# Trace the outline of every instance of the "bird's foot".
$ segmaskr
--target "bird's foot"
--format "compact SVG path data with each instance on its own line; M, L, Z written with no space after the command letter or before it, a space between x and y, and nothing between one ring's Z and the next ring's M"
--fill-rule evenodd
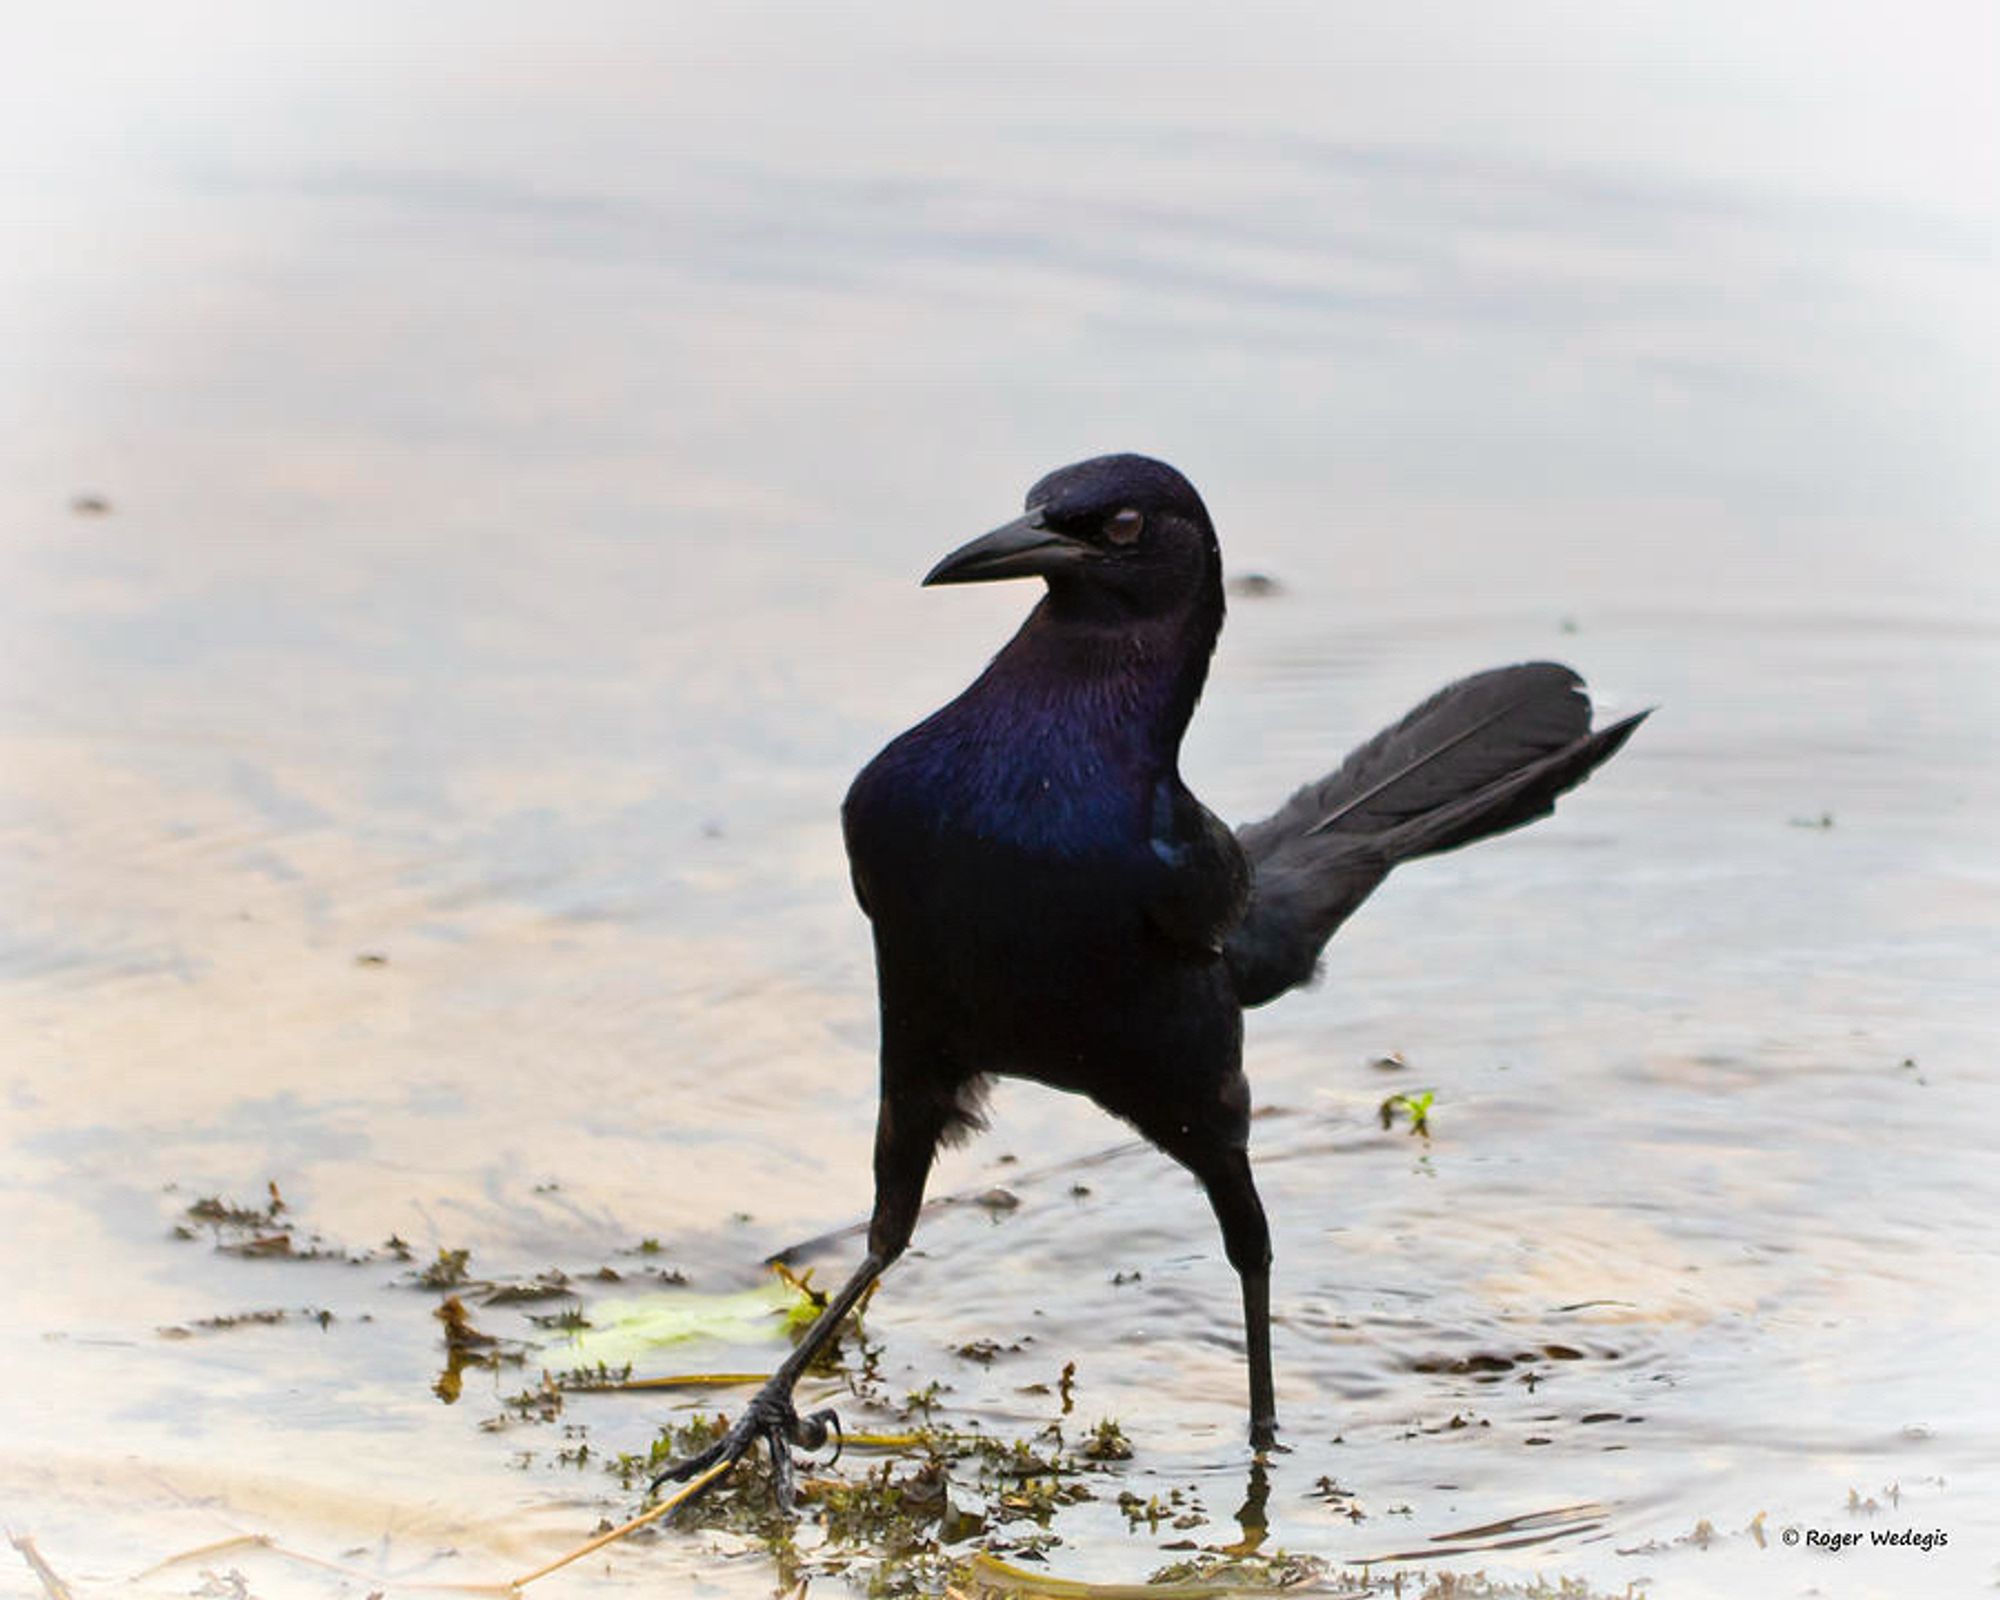
M793 1404L789 1383L772 1382L759 1392L721 1439L699 1453L665 1467L654 1479L650 1489L656 1493L667 1480L685 1481L720 1465L733 1465L763 1440L770 1454L774 1498L780 1510L788 1512L793 1508L796 1484L791 1449L818 1450L832 1438L835 1450L827 1465L839 1459L843 1438L837 1413L827 1408L800 1417ZM706 1491L706 1484L687 1497L690 1501Z
M1253 1421L1250 1431L1250 1444L1256 1458L1260 1460L1272 1453L1290 1453L1290 1447L1278 1440L1278 1427L1274 1418Z

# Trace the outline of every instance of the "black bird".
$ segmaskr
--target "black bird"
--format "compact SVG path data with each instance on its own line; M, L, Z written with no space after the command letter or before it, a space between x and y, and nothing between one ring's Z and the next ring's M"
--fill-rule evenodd
M855 893L874 930L881 1001L880 1101L874 1156L876 1195L865 1260L723 1440L661 1476L686 1478L767 1440L781 1499L790 1498L789 1445L817 1448L838 1425L830 1412L796 1415L792 1387L853 1306L909 1243L936 1150L980 1126L981 1095L992 1075L1008 1073L1086 1095L1186 1167L1207 1191L1243 1292L1252 1448L1271 1447L1276 1431L1269 1334L1269 1233L1246 1153L1251 1095L1240 1065L1243 1011L1311 980L1326 940L1395 866L1533 822L1625 743L1645 712L1594 732L1579 676L1545 661L1486 671L1443 689L1263 820L1233 833L1193 797L1178 772L1179 746L1206 677L1225 609L1220 547L1204 503L1181 473L1160 461L1123 453L1060 468L1030 489L1024 515L946 556L923 581L931 586L1037 575L1048 589L1017 633L967 691L887 746L856 778L842 809Z

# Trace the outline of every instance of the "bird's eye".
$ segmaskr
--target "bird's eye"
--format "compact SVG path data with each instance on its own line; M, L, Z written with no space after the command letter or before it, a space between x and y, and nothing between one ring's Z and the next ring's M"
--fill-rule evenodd
M1135 508L1124 508L1113 514L1105 523L1105 535L1112 543L1127 546L1134 544L1139 538L1144 528L1144 515Z

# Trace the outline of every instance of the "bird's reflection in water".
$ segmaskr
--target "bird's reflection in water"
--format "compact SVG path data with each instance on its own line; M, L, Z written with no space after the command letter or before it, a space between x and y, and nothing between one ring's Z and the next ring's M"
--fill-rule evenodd
M1268 1504L1270 1489L1268 1473L1264 1457L1260 1452L1252 1461L1246 1483L1244 1501L1234 1514L1241 1531L1241 1539L1224 1549L1232 1556L1250 1556L1260 1549L1268 1535Z

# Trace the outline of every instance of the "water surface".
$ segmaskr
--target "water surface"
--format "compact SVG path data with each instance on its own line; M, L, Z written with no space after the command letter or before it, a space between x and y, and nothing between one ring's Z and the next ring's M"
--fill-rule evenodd
M1667 13L1453 21L1190 11L1163 18L625 15L607 9L566 25L482 9L481 36L388 13L286 37L222 19L39 38L12 76L0 444L1 1104L7 1215L0 1503L77 1591L183 1594L240 1570L264 1593L499 1582L542 1563L634 1498L558 1451L639 1449L678 1400L585 1396L555 1425L482 1429L526 1378L477 1372L440 1405L441 1331L384 1239L499 1275L672 1264L698 1293L756 1284L763 1255L864 1216L873 1095L873 973L839 849L836 802L863 759L972 675L1032 598L1021 586L924 595L914 579L1053 464L1118 447L1172 458L1205 489L1233 569L1276 576L1276 594L1236 601L1185 764L1224 815L1250 817L1451 675L1550 654L1586 672L1605 714L1662 706L1625 755L1532 832L1399 874L1340 938L1320 986L1252 1019L1258 1172L1275 1230L1278 1388L1290 1451L1270 1469L1267 1544L1325 1559L1688 1595L1944 1592L1995 1578L2000 1412L1993 1388L1996 854L1995 168L1981 15ZM943 1208L869 1313L890 1389L938 1385L941 1420L1027 1434L1071 1359L1078 1418L1118 1417L1136 1453L1053 1522L1052 1574L1134 1582L1195 1544L1231 1544L1248 1487L1235 1290L1193 1184L1088 1106L1017 1086L934 1192L1013 1191L1017 1209ZM631 1545L533 1590L770 1591L769 1558L716 1533ZM299 1225L367 1261L251 1259L172 1232L205 1195L262 1205L273 1181ZM1782 1529L1944 1531L1940 1550L1787 1550ZM1127 1526L1117 1488L1199 1504L1194 1527ZM1386 1093L1434 1091L1429 1141L1375 1119ZM725 1349L661 1357L662 1370L772 1359Z

